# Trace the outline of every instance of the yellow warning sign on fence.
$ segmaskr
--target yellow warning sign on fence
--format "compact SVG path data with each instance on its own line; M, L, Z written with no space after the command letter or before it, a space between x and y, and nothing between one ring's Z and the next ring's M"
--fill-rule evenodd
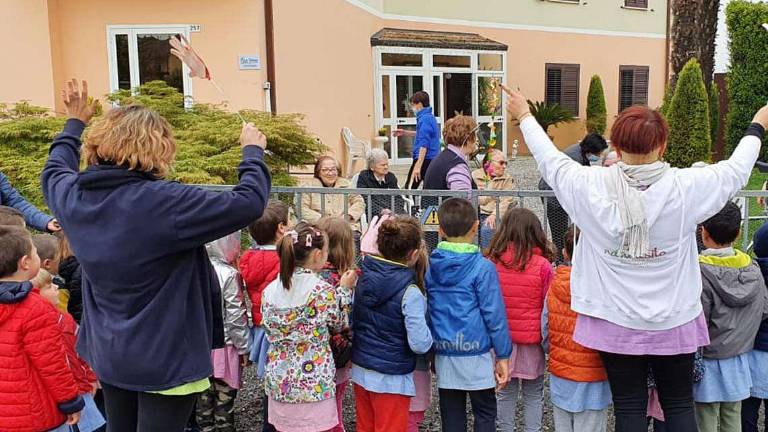
M439 225L439 222L437 208L436 206L429 206L423 214L421 218L421 224L427 226L435 226Z

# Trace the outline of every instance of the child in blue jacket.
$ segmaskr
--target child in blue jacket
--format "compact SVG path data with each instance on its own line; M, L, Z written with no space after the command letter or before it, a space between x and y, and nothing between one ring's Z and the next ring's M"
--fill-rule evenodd
M494 265L482 256L477 246L471 243L478 230L477 210L465 199L453 198L444 201L438 212L439 234L444 239L432 253L426 279L429 313L436 354L435 360L443 432L466 431L466 396L470 398L475 419L474 428L475 432L496 432L496 388L506 385L508 378L508 359L511 354L512 346L497 274Z

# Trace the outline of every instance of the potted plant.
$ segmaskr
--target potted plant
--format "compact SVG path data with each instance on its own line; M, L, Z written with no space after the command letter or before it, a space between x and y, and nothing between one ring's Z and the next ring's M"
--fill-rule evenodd
M531 114L541 126L548 135L550 126L555 126L561 123L569 123L575 121L576 119L572 113L565 108L558 104L548 104L544 102L536 102L529 100L528 102ZM550 138L553 139L553 138L550 134Z

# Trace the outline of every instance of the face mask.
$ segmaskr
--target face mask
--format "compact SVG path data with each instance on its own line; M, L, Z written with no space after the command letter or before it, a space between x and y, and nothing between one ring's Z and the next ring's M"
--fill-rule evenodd
M599 156L594 155L590 154L588 157L588 162L589 160L590 165L596 165L600 163L601 159Z
M411 109L414 114L417 114L420 110L420 109L412 105L411 104Z

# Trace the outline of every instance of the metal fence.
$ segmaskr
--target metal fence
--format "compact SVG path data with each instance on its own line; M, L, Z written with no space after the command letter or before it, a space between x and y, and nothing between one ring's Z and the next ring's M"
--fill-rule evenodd
M502 202L510 199L514 200L516 206L532 210L542 222L544 230L559 250L562 246L562 238L570 222L568 215L558 206L553 191L525 190L509 190L499 191L477 190L470 192L465 191L376 189L285 187L277 186L271 188L271 198L280 200L290 205L296 220L303 220L303 212L308 203L314 205L313 209L323 215L347 215L350 207L350 196L361 196L365 205L365 210L359 222L362 231L366 230L367 224L380 210L386 208L397 214L408 214L421 220L425 233L436 232L438 227L431 215L445 199L457 197L469 199L485 219L480 209L481 202L486 202L485 207L495 208L495 213L500 220L506 209L502 209ZM768 218L765 206L761 201L768 201L768 191L744 190L736 195L735 200L742 210L742 233L738 242L739 247L746 251L750 250L754 233ZM232 185L198 185L206 190L225 191L232 190ZM339 196L343 202L341 208L331 208L338 204ZM482 242L482 232L477 241Z

